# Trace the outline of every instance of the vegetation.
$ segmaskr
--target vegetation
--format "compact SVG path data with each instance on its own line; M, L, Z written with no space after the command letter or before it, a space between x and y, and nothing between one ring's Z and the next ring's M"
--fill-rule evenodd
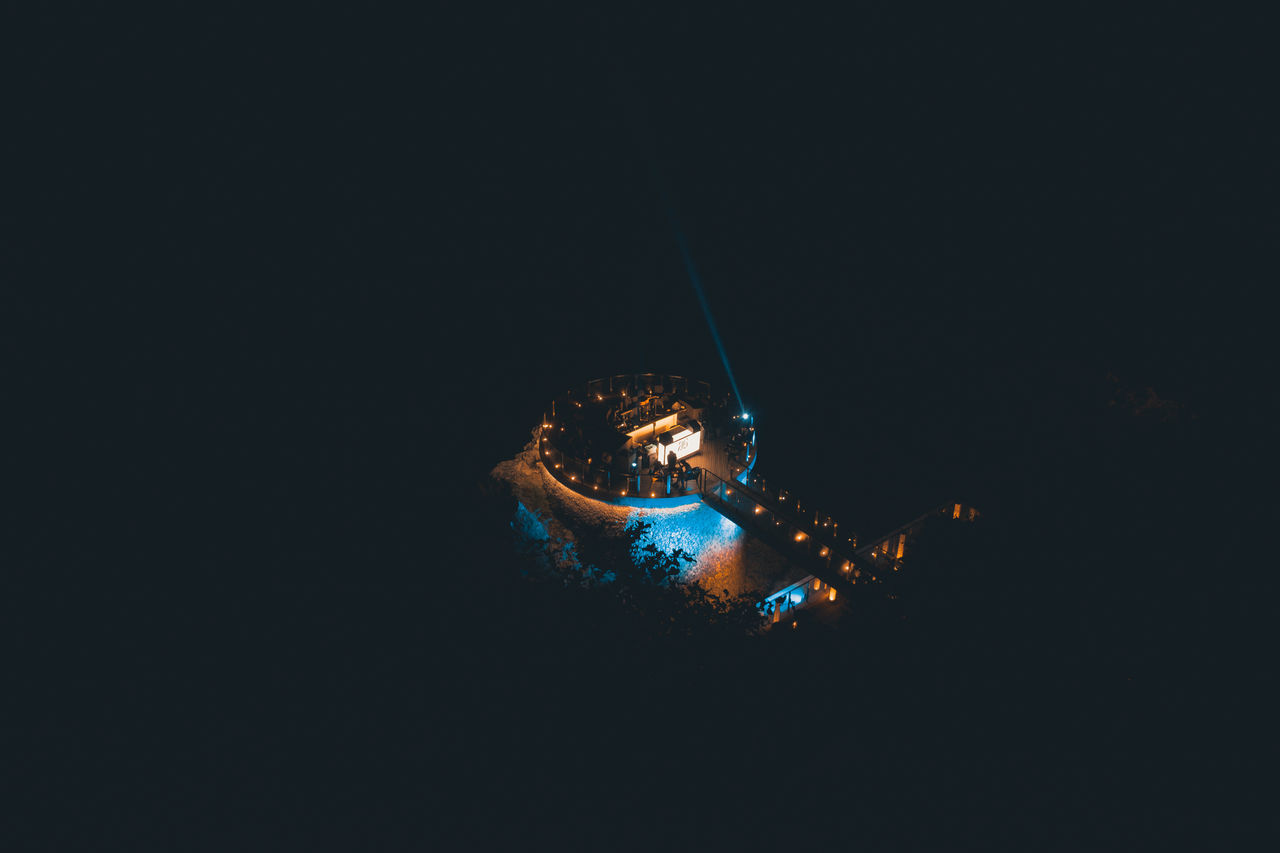
M557 552L558 574L565 584L591 591L601 598L610 599L629 616L651 625L654 632L666 636L690 637L707 632L727 631L750 635L764 628L764 615L760 605L765 594L755 590L733 595L726 590L718 594L689 579L687 571L697 559L680 548L665 553L653 543L645 541L652 524L635 519L626 528L622 537L606 535L597 531L579 540L576 552L582 554L582 559L566 554L562 542L551 545Z

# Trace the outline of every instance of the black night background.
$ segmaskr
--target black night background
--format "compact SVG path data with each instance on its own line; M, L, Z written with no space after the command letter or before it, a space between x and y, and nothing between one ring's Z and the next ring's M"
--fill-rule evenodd
M11 497L2 600L7 639L5 849L724 849L819 843L878 849L1239 847L1259 840L1274 792L1263 781L1274 558L1251 547L1275 527L1271 288L1278 232L1274 68L1266 21L861 13L544 12L535 9L383 16L354 7L342 13L50 17L14 31L4 302ZM869 534L952 499L981 508L983 520L950 539L903 609L747 639L714 632L681 646L528 582L507 537L512 505L486 474L525 445L552 395L598 376L649 370L727 381L679 252L676 227L687 241L741 391L760 428L760 471Z

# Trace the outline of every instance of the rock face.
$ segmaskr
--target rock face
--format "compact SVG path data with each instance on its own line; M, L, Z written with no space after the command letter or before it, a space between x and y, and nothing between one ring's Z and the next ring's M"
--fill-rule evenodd
M687 576L717 594L727 589L731 595L755 589L763 596L804 577L804 573L784 557L702 503L672 508L635 508L612 505L586 498L562 486L544 470L532 441L518 455L495 466L490 475L509 486L519 503L512 526L533 547L553 539L573 543L576 531L600 531L621 537L629 523L638 519L652 525L647 539L666 552L679 547L697 559L687 570Z

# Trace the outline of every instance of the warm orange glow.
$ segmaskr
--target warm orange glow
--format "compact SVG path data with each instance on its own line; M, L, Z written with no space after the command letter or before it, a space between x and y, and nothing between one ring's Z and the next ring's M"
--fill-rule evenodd
M820 556L825 557L829 554L829 550L827 547L823 547L820 552Z
M658 433L676 427L678 422L678 414L672 413L661 418L654 422L629 431L625 434L633 441L639 443L642 439L651 438Z
M847 561L845 561L842 566L842 571L847 573L850 569L851 564Z
M576 481L576 475L571 475L571 481Z
M652 492L651 490L650 496L651 498L656 497L656 492Z
M836 591L834 587L829 589L829 601L834 601L836 598Z
M959 519L961 506L957 502L954 507L952 518L955 519Z
M762 507L761 507L757 505L754 510L755 514L760 514L762 511Z
M904 552L905 540L905 533L900 535L898 545L896 553L896 558L898 559L902 558Z
M820 589L821 581L815 577L813 589L816 590Z
M797 542L803 541L806 537L803 532L797 532L794 537Z

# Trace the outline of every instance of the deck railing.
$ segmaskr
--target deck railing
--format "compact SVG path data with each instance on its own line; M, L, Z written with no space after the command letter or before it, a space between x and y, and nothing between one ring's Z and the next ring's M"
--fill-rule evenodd
M974 521L978 515L976 508L958 503L940 506L859 547L856 536L839 530L839 525L823 513L806 510L786 491L772 492L765 489L761 478L752 476L744 483L723 480L711 472L704 472L701 480L703 501L760 538L769 541L825 582L857 584L876 581L901 569L908 543L924 524L940 518Z
M686 377L666 374L646 373L622 374L606 378L592 380L586 383L585 390L586 400L618 394L625 390L628 396L635 397L641 394L656 394L673 393L710 399L711 393L711 383L700 380L692 380Z
M580 493L609 499L642 498L693 497L699 494L698 484L692 479L683 480L673 475L669 481L665 471L630 465L631 460L620 453L607 462L604 457L574 455L559 448L566 424L572 429L572 419L566 417L565 408L581 408L584 403L631 400L638 401L651 395L675 394L693 406L711 406L716 402L709 382L671 374L634 373L593 380L556 398L535 434L539 456L552 474ZM742 465L746 467L754 448L749 446Z
M545 426L538 431L537 442L542 461L557 479L568 479L570 487L587 494L595 494L602 498L650 498L685 497L699 494L699 487L695 478L684 481L673 475L670 480L669 491L667 475L659 469L631 467L628 459L615 457L610 464L596 457L578 458L557 449L544 432L552 428Z
M838 524L825 514L807 512L784 492L771 493L761 490L749 479L747 484L723 479L706 470L701 479L703 500L756 534L769 540L819 574L848 578L853 583L871 563L856 553L856 538L851 536L841 538Z

